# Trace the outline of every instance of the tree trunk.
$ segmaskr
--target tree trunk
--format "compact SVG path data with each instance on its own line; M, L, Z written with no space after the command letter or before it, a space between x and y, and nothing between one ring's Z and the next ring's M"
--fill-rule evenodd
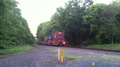
M113 34L112 37L111 44L115 44L113 42Z

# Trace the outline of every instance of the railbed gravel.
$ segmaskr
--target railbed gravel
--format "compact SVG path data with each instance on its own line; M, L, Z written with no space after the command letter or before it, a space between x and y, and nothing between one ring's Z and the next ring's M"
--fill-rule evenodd
M28 51L19 53L17 54L8 55L4 55L1 57L0 58L0 67L120 67L120 53L118 52L113 52L101 51L95 50L81 49L71 48L63 47L51 46L39 45L35 45L40 48L38 48ZM57 55L57 50L59 47L62 51L63 49L63 62L58 61L56 56L55 58L55 55ZM69 57L70 55L71 56L76 59L71 60L69 59L68 59ZM96 65L92 65L93 61L95 64ZM68 57L68 58L64 58L66 57L64 56L69 56Z

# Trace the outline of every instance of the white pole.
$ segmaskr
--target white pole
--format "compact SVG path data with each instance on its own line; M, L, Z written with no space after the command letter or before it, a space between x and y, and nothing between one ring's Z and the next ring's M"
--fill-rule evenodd
M60 61L60 48L58 48L58 61Z

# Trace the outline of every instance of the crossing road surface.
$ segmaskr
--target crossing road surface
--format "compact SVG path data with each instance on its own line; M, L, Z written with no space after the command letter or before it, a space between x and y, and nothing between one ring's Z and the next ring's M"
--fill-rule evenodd
M94 50L80 49L72 48L62 47L52 46L36 45L38 48L25 52L23 52L16 54L10 55L0 56L0 67L120 67L120 53L118 52L112 52L100 51ZM58 61L57 54L57 50L59 47L62 51L63 49L63 62Z

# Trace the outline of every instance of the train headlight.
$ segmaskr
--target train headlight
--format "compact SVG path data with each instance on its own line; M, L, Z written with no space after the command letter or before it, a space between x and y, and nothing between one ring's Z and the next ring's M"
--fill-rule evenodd
M67 44L65 43L67 42L63 41L63 45Z

